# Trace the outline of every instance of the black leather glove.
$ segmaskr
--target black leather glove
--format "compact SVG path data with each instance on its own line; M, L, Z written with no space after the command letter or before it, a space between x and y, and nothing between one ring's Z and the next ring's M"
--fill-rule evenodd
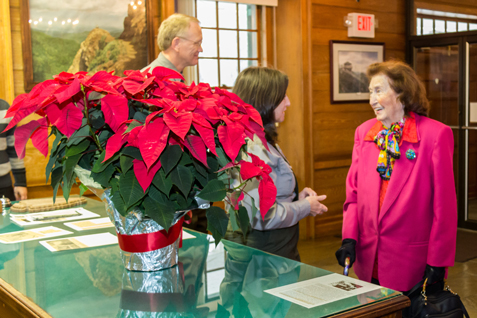
M342 242L342 246L337 250L335 254L338 261L339 265L345 267L345 261L347 257L350 257L350 267L352 266L356 258L355 249L356 244L356 240L347 238L349 239L344 239Z
M423 278L425 280L427 277L427 285L431 285L437 282L440 282L444 280L445 274L445 267L437 267L431 266L427 264Z

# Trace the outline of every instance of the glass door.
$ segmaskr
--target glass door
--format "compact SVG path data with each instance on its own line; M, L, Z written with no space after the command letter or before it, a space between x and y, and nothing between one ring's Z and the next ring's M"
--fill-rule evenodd
M466 88L467 86L466 102L464 106L464 124L462 128L464 134L465 146L465 185L465 196L464 200L465 218L465 222L477 222L477 37L472 37L465 40L466 52Z

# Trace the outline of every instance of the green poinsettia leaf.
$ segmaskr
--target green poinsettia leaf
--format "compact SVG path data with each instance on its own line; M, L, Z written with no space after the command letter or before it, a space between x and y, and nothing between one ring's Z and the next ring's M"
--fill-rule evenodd
M90 148L87 150L91 150L83 155L78 163L78 165L87 170L89 170L91 169L91 165L94 155L93 149L94 145L90 145Z
M215 156L208 156L207 159L207 163L209 167L209 171L215 172L219 170L219 165L218 161Z
M139 112L135 112L133 118L133 119L137 120L142 123L144 123L146 119L148 114L147 113Z
M184 197L188 197L192 184L193 180L192 175L188 168L181 165L179 165L170 173L172 182L175 186L177 186L184 196Z
M115 193L115 192L119 191L119 180L117 178L113 178L113 180L112 178L110 182L111 188L111 194Z
M51 174L51 185L53 189L53 203L55 203L56 199L57 191L61 182L61 181L63 174L63 170L61 166L54 169Z
M167 146L164 150L160 157L160 161L164 170L165 174L168 175L171 170L177 165L183 153L181 147L178 145L173 145L171 146Z
M121 171L124 173L128 171L133 165L133 158L128 156L122 155L120 157L120 161Z
M223 182L219 180L212 180L203 188L197 196L205 200L213 202L222 201L226 195L227 190L225 187Z
M105 144L113 134L110 131L104 130L99 134L98 139L101 144Z
M87 124L86 118L83 118L82 125L82 127L78 130L74 132L68 140L66 144L67 147L69 147L77 145L85 140L90 134L90 129L88 125Z
M184 152L179 162L179 165L186 166L192 164L192 159L191 159L189 154Z
M85 139L79 143L68 148L67 146L66 154L64 154L68 157L73 156L79 154L81 154L87 150L90 145L90 141L91 140Z
M207 177L202 176L197 170L193 169L193 176L199 183L202 188L206 186L207 185L209 181Z
M52 145L52 150L51 148L50 156L54 156L56 155L58 150L58 146L60 142L64 138L66 141L66 137L65 137L57 130L56 129L55 139ZM62 146L65 147L65 145ZM53 133L53 128L52 131Z
M80 196L82 196L87 190L88 192L88 189L84 184L80 184L79 186L80 192Z
M143 124L139 122L135 121L134 121L130 123L124 133L124 134L128 133L135 128L139 126L142 126Z
M216 147L217 159L220 166L221 167L223 167L227 165L230 161L227 157L224 151L221 147Z
M133 206L145 196L145 194L136 177L133 170L129 170L129 171L121 175L119 181L119 191L122 197L127 208L129 208Z
M94 172L91 172L91 176L95 182L99 183L100 184L105 188L109 187L110 181L113 175L116 170L113 164L109 164L104 170L98 173Z
M154 177L152 182L154 186L167 196L169 196L172 185L173 185L170 176L166 177L164 172L161 168L156 174Z
M255 204L255 201L253 197L251 197L252 205L252 217L256 215L258 212L259 214L259 211ZM257 216L261 218L261 215L260 214Z
M153 187L150 190L150 195L146 197L144 201L145 213L147 215L160 225L167 231L170 227L174 219L175 213L175 206L169 201L166 196Z
M237 231L239 228L238 222L237 220L236 213L233 207L229 207L229 215L230 221L233 231Z
M207 176L207 171L205 167L195 159L193 159L193 163L196 171L202 176L206 178Z
M70 191L74 181L74 169L83 154L78 154L73 156L67 157L63 163L63 184L62 186L65 199L68 200Z
M240 206L238 213L238 222L243 234L245 235L248 233L250 222L249 216L246 208L242 206Z
M207 230L211 232L213 237L214 236L216 247L220 241L225 235L229 219L227 215L224 210L215 206L213 206L208 209L206 213L207 221Z
M90 110L89 111L89 119L93 129L97 130L102 128L103 126L104 128L105 122L104 116L103 113L98 109L94 108Z
M115 208L122 216L126 216L128 212L127 206L126 205L119 191L115 191L117 192L112 193L111 199L113 203Z
M189 207L187 200L180 194L178 193L173 193L172 195L171 193L170 199L173 203L174 201L174 207L176 211L179 211L188 209Z
M97 160L96 160L94 165L92 169L92 172L96 172L97 173L102 171L107 167L108 163L104 163L103 165L103 161L105 157L106 153L104 150L99 156Z
M121 154L131 157L135 159L143 161L142 155L141 154L139 148L133 147L125 147L121 150Z

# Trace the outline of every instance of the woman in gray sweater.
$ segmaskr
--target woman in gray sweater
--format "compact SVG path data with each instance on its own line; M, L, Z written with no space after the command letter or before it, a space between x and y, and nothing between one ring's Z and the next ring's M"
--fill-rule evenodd
M284 121L286 109L291 105L286 93L288 85L288 76L280 71L264 67L249 67L240 73L235 83L233 90L242 100L257 109L261 116L265 130L268 150L257 136L252 140L247 139L247 152L257 156L271 167L272 171L270 175L277 188L277 196L274 204L262 219L260 213L252 213L254 204L259 208L258 181L251 182L243 189L246 194L242 203L247 210L251 221L251 229L246 234L239 231L233 231L230 223L225 238L230 240L277 255L300 261L297 245L299 237L299 229L298 222L305 217L319 215L327 211L327 207L319 202L325 199L325 195L318 196L311 188L304 188L300 193L292 168L277 143L278 137L276 124ZM232 174L234 180L233 187L241 183L238 174Z

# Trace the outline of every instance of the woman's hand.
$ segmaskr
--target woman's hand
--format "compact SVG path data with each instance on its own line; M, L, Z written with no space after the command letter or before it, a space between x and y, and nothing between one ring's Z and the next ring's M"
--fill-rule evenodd
M317 196L317 193L313 190L311 188L305 187L299 194L299 195L298 199L300 200L304 199L309 196Z
M326 199L326 195L322 195L318 196L316 194L313 196L307 196L305 199L309 202L311 207L310 211L310 215L313 216L320 215L328 211L328 208L324 205L319 202L325 199Z

